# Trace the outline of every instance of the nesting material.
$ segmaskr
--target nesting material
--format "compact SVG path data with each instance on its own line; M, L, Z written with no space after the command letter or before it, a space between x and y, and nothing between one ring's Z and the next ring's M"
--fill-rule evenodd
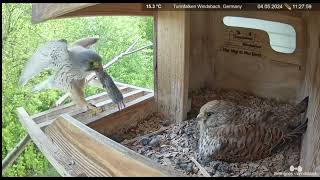
M170 121L164 119L162 115L158 114L154 114L140 123L135 127L130 129L124 135L122 144L135 151L163 165L171 167L189 176L217 176L284 176L280 173L291 173L290 168L291 164L295 167L299 166L300 150L300 144L301 140L299 139L287 146L278 153L261 160L243 163L229 163L221 161L211 161L206 164L198 164L194 161L197 159L197 150L199 134L197 122L192 119L197 115L202 105L209 101L216 100L227 100L244 106L270 108L281 118L281 113L286 113L293 105L255 96L250 94L234 90L217 90L203 89L191 94L192 100L192 104L191 109L187 116L189 120L178 123L170 124Z

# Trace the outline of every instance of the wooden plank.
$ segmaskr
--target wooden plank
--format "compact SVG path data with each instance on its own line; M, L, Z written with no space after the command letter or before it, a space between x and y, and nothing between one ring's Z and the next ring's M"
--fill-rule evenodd
M64 153L55 145L52 142L43 132L40 128L30 117L25 110L21 107L20 106L17 110L19 120L23 126L27 129L28 133L32 139L39 149L53 166L61 176L78 176L81 171L81 170L77 164L72 164L73 160L70 156L68 156Z
M132 85L119 82L115 82L116 85L129 87L130 88L141 90L152 93L155 92L151 89L144 88Z
M112 100L109 100L101 102L95 105L98 107L103 107L104 109L104 111L100 113L94 115L90 112L85 112L80 114L78 113L73 116L75 118L79 120L84 123L88 123L99 119L104 117L105 114L108 114L112 112L116 112L119 111L117 105L112 102ZM144 91L140 90L135 90L124 95L124 102L126 106L127 107L128 107L128 103L140 97L142 97L146 94ZM122 108L121 111L123 110Z
M102 107L106 110L104 112L98 113L94 115L91 111L82 112L82 111L78 109L68 112L67 113L72 116L79 119L81 121L87 122L88 121L93 121L102 117L103 117L104 114L112 112L118 111L117 107L109 98L109 100L101 102L95 105L98 107ZM59 111L52 114L45 115L43 119L37 119L36 123L40 125L41 127L49 124L56 118L60 115L64 113ZM131 100L144 95L145 92L140 90L137 90L124 94L124 103L130 102Z
M126 93L124 97L124 101L125 103L129 101L130 100L126 97L131 97L130 101L131 99L135 99L137 96L141 96L145 94L146 93L142 90L135 90L133 91L132 91L128 93ZM112 100L110 99L103 101L96 104L97 107L101 107L112 103ZM132 95L137 95L133 97L132 96Z
M150 16L154 13L151 11L143 11L144 3L34 3L32 9L32 22L37 23L45 21L51 19L64 18L71 17L90 16L113 15L136 15Z
M45 119L51 119L56 116L60 114L70 112L76 111L79 112L79 108L77 108L73 102L60 106L56 107L55 107L46 111L41 112L31 116L33 120L37 123L39 123ZM103 92L96 95L90 96L84 99L90 103L94 103L93 104L99 103L102 101L108 100L110 99L106 92ZM120 87L121 92L124 93L132 91L132 89L127 87Z
M179 176L179 174L170 169L155 162L119 144L104 136L68 115L64 114L59 117L53 124L46 128L46 132L59 148L70 157L75 159L75 164L78 164L84 172L86 176L96 176L101 173L105 176L175 176Z
M2 161L2 174L4 173L7 168L8 167L12 164L23 151L26 146L31 139L29 135L27 134L24 138L20 140L20 141L7 155Z
M305 39L302 18L298 17L289 16L284 14L277 14L279 13L270 14L269 12L245 11L225 11L215 14L219 20L216 26L219 30L216 35L217 37L221 37L217 43L220 43L224 41L221 36L223 31L227 28L231 29L231 27L225 26L222 20L224 16L234 16L252 18L266 20L283 23L291 25L294 29L296 33L296 47L295 51L291 54L279 53L275 51L271 48L268 36L264 37L260 37L258 40L263 43L265 43L265 47L260 52L265 56L270 60L282 62L292 64L301 65L305 63L303 58L305 51ZM250 29L254 34L260 31L263 32L265 31Z
M158 68L157 70L158 64L158 58L157 60L158 54L158 40L157 34L158 24L157 11L154 11L153 18L153 42L157 42L155 43L153 43L153 66L154 84L154 93L157 100L159 98L157 98L158 80ZM156 108L158 108L157 106ZM159 111L158 109L157 111Z
M305 79L301 93L298 100L300 100L304 97L309 96L309 101L307 114L308 120L308 125L307 130L303 138L302 145L300 160L300 163L303 168L303 171L308 172L313 172L318 171L318 177L320 174L320 130L319 132L320 126L320 60L320 26L319 13L314 12L305 13L304 19L306 23L307 36L306 40L307 44L307 61Z
M157 26L157 64L157 78L156 101L159 111L163 113L169 119L177 121L181 121L185 119L187 114L187 107L189 80L189 53L190 19L190 12L186 11L158 11L156 20Z
M153 12L154 11L148 11L144 10L144 4L142 3L99 3L99 4L85 8L65 14L60 17L69 17L90 16L107 16L105 15L115 16L119 15L124 16L152 16Z
M215 23L211 15L213 13L208 13L208 11L191 11L190 18L190 31L192 32L190 35L190 65L189 72L190 70L189 83L189 91L197 90L197 89L209 86L214 80L213 70L213 65L215 54L216 45L214 37L212 34L215 34L214 29Z
M42 22L46 20L56 18L64 14L74 11L90 6L96 5L98 3L33 3L32 6L32 23L37 23Z
M128 103L126 108L119 112L112 112L106 113L101 115L101 117L96 117L95 119L89 120L92 122L88 122L88 126L103 134L107 136L121 136L125 131L134 126L139 122L147 117L155 111L154 94L148 94Z

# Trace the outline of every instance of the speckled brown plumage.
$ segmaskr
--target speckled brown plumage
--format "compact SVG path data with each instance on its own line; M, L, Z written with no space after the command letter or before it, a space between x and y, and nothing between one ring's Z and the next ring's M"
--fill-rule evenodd
M199 121L200 129L199 150L199 154L202 160L205 160L209 158L231 162L235 162L252 161L264 158L269 156L273 153L282 148L285 144L290 142L294 139L299 138L306 128L306 121L292 124L290 120L301 113L306 111L308 102L308 98L306 98L289 111L285 118L280 118L274 114L271 110L265 109L257 109L241 106L231 102L220 100L211 101L202 106L197 118Z

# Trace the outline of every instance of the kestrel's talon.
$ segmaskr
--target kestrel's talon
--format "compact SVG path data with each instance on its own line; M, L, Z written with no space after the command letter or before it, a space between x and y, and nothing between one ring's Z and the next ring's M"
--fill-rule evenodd
M90 111L94 112L91 114L96 115L99 113L103 112L104 111L100 108L95 108Z
M100 107L102 111L105 111L106 110L105 106L102 106Z
M103 112L104 111L103 107L100 107L100 108L91 103L89 103L88 108L89 110L90 108L90 110L94 116L98 114L99 113Z

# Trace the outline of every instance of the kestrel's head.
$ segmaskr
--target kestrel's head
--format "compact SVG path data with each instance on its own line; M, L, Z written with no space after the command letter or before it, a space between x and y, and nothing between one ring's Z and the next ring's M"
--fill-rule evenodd
M78 58L76 62L79 62L80 64L81 69L83 69L85 71L96 71L102 68L102 58L95 52L92 50L88 49L86 50L81 52L77 55L77 59Z
M200 108L200 112L199 113L196 120L200 121L200 123L204 123L207 126L214 126L222 124L226 122L235 116L236 107L231 103L226 101L220 100L214 100L207 103Z

